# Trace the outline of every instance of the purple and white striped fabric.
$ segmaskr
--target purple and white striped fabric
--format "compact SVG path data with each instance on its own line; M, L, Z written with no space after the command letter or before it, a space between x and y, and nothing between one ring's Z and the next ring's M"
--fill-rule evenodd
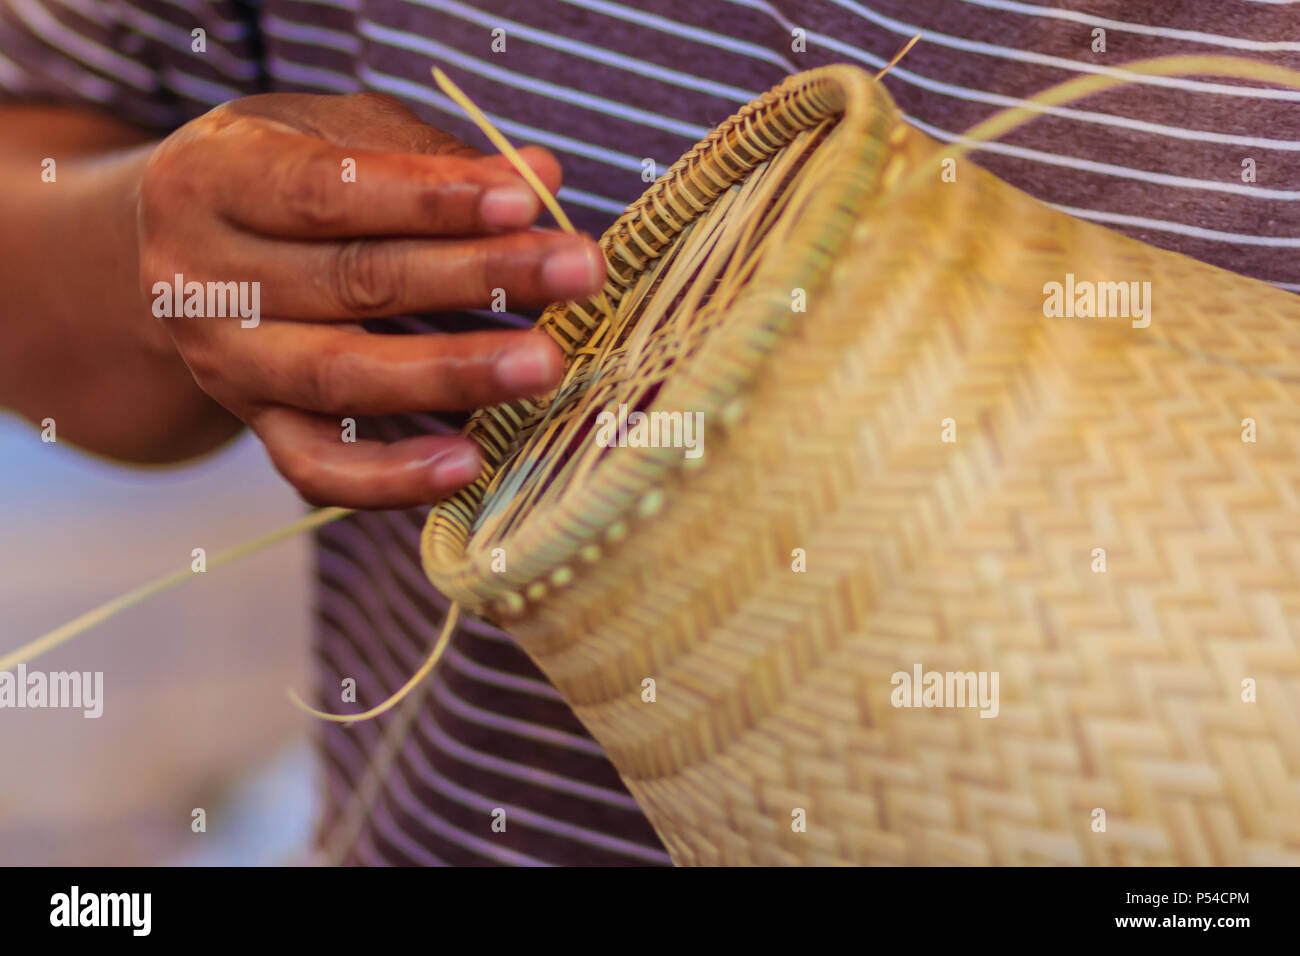
M1126 61L1172 53L1234 54L1300 68L1300 22L1293 4L1269 0L1011 2L988 0L261 0L0 0L0 95L75 100L164 131L232 97L266 91L337 93L376 90L399 96L428 121L482 147L476 131L429 81L430 64L442 64L514 141L541 143L560 156L567 178L560 196L579 227L598 234L646 187L640 176L646 158L662 170L735 109L791 72L838 61L878 69L916 32L924 39L885 80L911 123L948 141L993 112L1075 75L1121 71ZM598 748L548 683L502 633L466 622L414 704L371 724L320 731L329 807L320 833L334 860L366 864L659 864L668 857ZM1300 114L1300 93L1210 77L1153 78L1056 109L979 154L978 161L1011 183L1071 213L1238 272L1300 291ZM331 702L343 676L357 679L359 706L373 705L399 687L424 657L447 607L419 571L417 546L423 511L360 515L319 531L319 681ZM529 319L483 312L374 323L377 332L447 331ZM455 427L454 422L415 415L364 421L368 436L391 437ZM191 30L206 30L207 53L191 52ZM505 832L491 825L505 810ZM1247 159L1256 179L1242 181Z

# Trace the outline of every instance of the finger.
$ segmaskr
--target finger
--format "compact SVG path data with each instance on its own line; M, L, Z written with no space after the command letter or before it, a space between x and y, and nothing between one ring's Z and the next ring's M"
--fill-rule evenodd
M253 416L250 424L266 448L276 468L308 503L366 509L400 508L430 503L455 491L477 478L482 465L476 444L459 436L420 436L388 444L374 441L343 442L339 422L293 409L270 407Z
M252 232L283 237L338 238L369 236L460 236L528 227L542 208L533 190L512 170L486 160L462 157L379 152L337 146L318 139L278 129L258 129L255 149L243 138L227 140L222 177L218 179L217 209L226 219Z
M213 248L206 269L210 275L237 275L259 283L260 315L308 320L344 320L502 305L510 309L544 306L554 301L581 298L595 293L606 280L606 263L598 246L588 237L545 231L527 231L488 237L454 240L373 239L312 243L250 237L225 251L230 261L220 262L222 250Z
M538 394L557 385L563 372L563 354L547 336L533 331L468 332L450 335L381 335L350 329L293 322L266 322L255 330L226 324L212 342L187 348L187 360L202 388L262 403L281 405L337 416L473 409Z

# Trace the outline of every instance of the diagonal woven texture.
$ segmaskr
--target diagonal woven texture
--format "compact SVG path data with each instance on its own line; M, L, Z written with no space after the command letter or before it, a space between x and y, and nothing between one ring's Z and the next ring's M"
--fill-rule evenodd
M433 583L472 612L500 621L538 662L605 748L679 863L1120 864L1300 864L1300 308L1294 296L1064 216L959 160L955 183L940 176L948 149L903 125L882 87L848 66L799 74L736 115L672 168L605 236L612 315L591 302L553 307L540 323L570 354L569 376L552 400L481 410L469 427L489 462L480 482L432 511L424 536L424 564ZM703 456L689 459L680 448L602 447L596 415L618 407L704 414ZM921 671L998 674L996 717L969 706L894 706L897 674ZM1149 317L1046 317L1046 284L1149 281Z

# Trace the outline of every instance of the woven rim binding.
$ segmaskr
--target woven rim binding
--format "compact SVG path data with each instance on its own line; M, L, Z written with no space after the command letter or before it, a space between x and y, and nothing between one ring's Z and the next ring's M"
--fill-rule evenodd
M727 362L712 365L708 382L684 371L667 384L652 407L699 410L711 421L734 421L741 397L794 318L789 290L803 287L810 295L825 282L865 203L903 164L888 161L907 133L887 92L865 72L849 66L830 66L795 75L737 112L682 157L622 214L601 239L609 273L603 292L614 309L652 263L667 252L688 225L708 210L717 198L790 144L798 135L838 116L838 123L817 149L843 151L843 159L831 165L781 255L766 257L727 317ZM685 461L679 448L628 448L602 463L586 481L580 509L570 501L534 512L501 543L510 556L506 572L494 573L486 556L473 557L468 550L485 493L519 437L535 424L553 396L541 401L518 400L475 412L464 432L482 448L484 468L478 480L432 508L421 538L422 563L432 584L467 610L489 618L510 618L524 613L529 603L543 600L549 588L567 584L582 560L590 561L627 535L629 519L654 515L665 503L658 486ZM593 356L588 344L599 340L607 323L594 299L552 305L536 324L564 350L569 369Z

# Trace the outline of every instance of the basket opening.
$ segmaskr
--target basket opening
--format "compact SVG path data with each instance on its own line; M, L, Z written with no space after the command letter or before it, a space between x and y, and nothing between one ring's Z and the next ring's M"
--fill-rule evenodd
M551 306L536 326L560 345L568 358L564 380L551 396L478 410L465 432L484 448L483 477L431 510L420 548L430 582L471 611L491 617L517 617L555 586L573 581L578 562L597 560L603 547L621 540L634 516L652 516L666 496L665 482L685 479L684 470L709 458L701 440L723 442L735 408L800 319L797 295L813 294L828 281L836 254L879 191L885 161L896 149L900 117L882 86L858 69L838 64L794 76L736 113L684 156L618 219L601 240L610 270L602 298ZM508 555L508 568L496 566L502 548Z
M476 547L492 547L508 536L527 513L581 492L582 482L611 455L626 454L629 445L601 443L596 433L602 412L626 427L615 436L635 443L636 413L667 416L672 436L648 428L654 441L679 440L686 430L673 415L694 415L697 409L656 407L666 379L698 352L710 335L729 320L731 303L765 256L784 254L780 246L770 242L773 228L810 160L834 123L830 120L795 137L791 144L726 191L657 259L648 265L615 307L613 321L598 333L599 342L576 352L557 392L543 410L517 431L486 491L471 528Z

